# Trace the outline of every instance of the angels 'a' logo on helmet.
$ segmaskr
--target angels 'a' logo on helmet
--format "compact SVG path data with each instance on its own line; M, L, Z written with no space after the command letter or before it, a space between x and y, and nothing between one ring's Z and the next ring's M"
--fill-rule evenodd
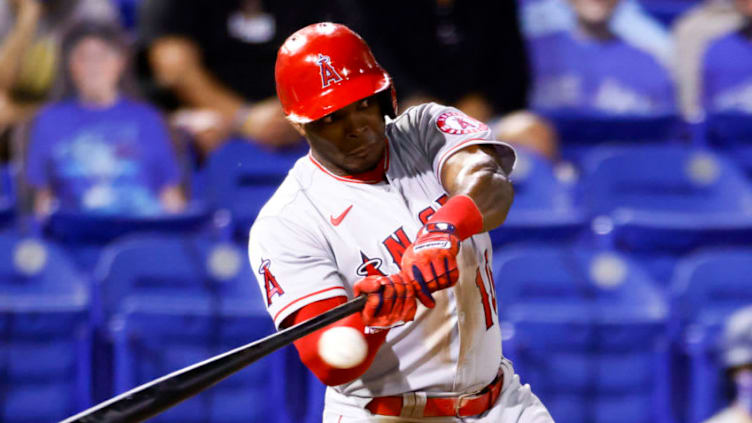
M319 66L320 73L322 85L322 88L326 88L333 83L342 81L342 78L337 72L331 64L331 60L330 57L319 53L318 56L317 63Z

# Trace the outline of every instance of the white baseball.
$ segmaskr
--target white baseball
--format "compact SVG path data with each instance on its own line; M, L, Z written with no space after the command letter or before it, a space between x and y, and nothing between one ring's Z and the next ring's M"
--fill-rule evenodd
M346 369L352 368L361 364L366 357L368 348L364 335L354 328L344 326L340 326L329 329L323 333L318 342L318 350L321 357L326 363L335 368Z

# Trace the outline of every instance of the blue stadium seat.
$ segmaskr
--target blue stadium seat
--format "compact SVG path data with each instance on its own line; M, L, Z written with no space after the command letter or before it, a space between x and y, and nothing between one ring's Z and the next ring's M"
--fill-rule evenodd
M711 113L706 120L706 128L708 140L712 145L721 147L752 143L752 124L750 114L738 112Z
M192 233L201 231L207 228L211 219L210 211L201 205L195 204L182 213L156 216L119 216L69 212L60 211L52 214L45 223L43 229L45 236L53 240L68 250L79 265L88 271L92 270L99 258L100 252L106 245L119 237L131 234L152 232L169 234L174 233Z
M719 336L727 317L737 309L752 303L752 286L749 279L752 274L752 248L747 247L735 249L708 249L699 251L682 259L677 267L672 283L672 332L677 344L677 353L683 355L677 362L685 363L689 370L688 384L674 384L678 390L674 397L683 398L687 422L698 423L709 417L725 405L723 398L722 367L718 361ZM687 368L678 368L675 372L686 372Z
M206 189L210 204L215 208L229 210L233 219L236 237L247 240L248 232L260 209L276 190L297 159L304 155L308 150L305 144L289 149L270 151L246 140L230 140L208 158L206 174Z
M511 176L515 191L514 203L503 225L489 233L494 245L523 241L550 241L563 242L573 240L587 228L588 217L575 198L576 174L573 167L562 164L556 167L549 161L529 150L517 146L518 160Z
M90 367L89 284L78 272L62 251L35 238L25 238L11 231L0 233L0 421L10 423L23 423L57 421L90 406Z
M108 330L112 343L115 393L124 391L162 375L272 333L274 329L272 322L265 310L261 295L243 250L230 244L213 242L205 237L173 236L135 236L112 244L103 255L97 271L102 310L100 321ZM284 383L295 376L286 374L285 358L289 353L277 352L202 394L155 418L154 422L215 422L284 421L287 417ZM295 415L297 404L293 403L289 412Z
M709 144L723 152L741 166L745 172L748 178L752 179L752 116L745 113L717 113L709 115L705 123L705 127L707 132L707 140Z
M651 278L639 266L615 252L540 245L505 248L494 253L494 270L501 314L504 354L511 359L524 383L528 383L548 408L557 422L587 423L592 422L670 422L667 379L668 358L666 337L667 307Z
M561 143L563 156L578 163L587 152L596 145L613 144L628 144L632 145L662 143L676 139L683 129L680 119L676 115L642 116L615 116L600 114L587 114L568 112L544 112L540 112L553 123L557 130Z
M96 275L103 319L108 319L131 294L144 295L166 295L203 296L211 294L257 299L259 290L247 260L245 251L231 244L215 242L207 236L193 235L141 234L122 238L107 247L97 267Z
M262 307L242 306L238 301L234 306L226 303L219 305L211 300L183 297L166 304L165 298L131 296L114 321L115 381L115 392L122 392L160 376L263 337L274 331L271 320ZM287 414L295 403L285 400L285 386L290 380L286 374L284 351L277 351L195 397L154 418L153 422L210 423L283 422L289 419Z
M752 189L737 167L723 157L709 151L676 145L621 148L601 147L591 152L584 161L582 190L585 204L596 215L609 215L613 223L612 236L617 247L633 254L647 265L655 278L662 284L668 284L677 257L703 245L714 244L745 243L752 237Z

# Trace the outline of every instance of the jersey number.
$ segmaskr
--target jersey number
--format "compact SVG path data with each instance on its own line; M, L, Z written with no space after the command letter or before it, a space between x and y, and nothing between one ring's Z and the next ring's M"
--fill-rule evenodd
M485 271L490 287L490 297L482 276L480 267L477 268L475 281L480 293L485 315L486 329L488 329L493 326L494 322L492 313L497 313L497 305L494 279L490 268L488 264L488 252L487 249L484 253L485 263Z

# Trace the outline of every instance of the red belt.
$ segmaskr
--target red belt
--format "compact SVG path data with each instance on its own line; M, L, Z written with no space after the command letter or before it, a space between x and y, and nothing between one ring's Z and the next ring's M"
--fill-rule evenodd
M376 415L411 417L439 417L446 416L469 417L481 414L493 406L500 395L503 383L503 374L501 368L495 379L487 386L478 392L451 397L428 397L423 393L408 393L401 396L395 396L377 397L370 401L366 407L370 412Z

